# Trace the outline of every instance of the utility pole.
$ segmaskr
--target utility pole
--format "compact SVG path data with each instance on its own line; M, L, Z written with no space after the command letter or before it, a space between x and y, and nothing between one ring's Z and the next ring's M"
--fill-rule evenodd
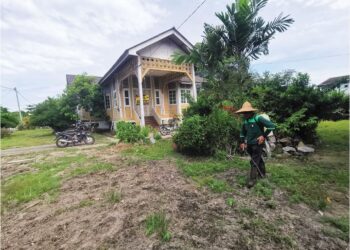
M16 97L18 106L19 114L20 121L22 124L22 116L21 112L20 105L18 97L18 93L16 88L15 86L14 90L16 94Z

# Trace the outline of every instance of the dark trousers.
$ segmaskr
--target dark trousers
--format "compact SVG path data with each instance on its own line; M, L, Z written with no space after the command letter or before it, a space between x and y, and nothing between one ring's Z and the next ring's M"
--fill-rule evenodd
M266 172L265 168L265 164L262 158L263 148L263 144L261 145L256 145L248 145L247 150L250 156L251 156L251 160L250 162L251 166L250 177L250 181L256 181L258 176L262 178L265 177Z

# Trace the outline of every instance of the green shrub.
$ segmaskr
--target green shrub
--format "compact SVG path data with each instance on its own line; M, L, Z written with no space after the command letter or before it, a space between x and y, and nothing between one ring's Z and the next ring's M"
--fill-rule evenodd
M173 140L177 146L179 151L188 154L199 155L204 154L208 154L210 151L210 147L206 138L206 130L205 123L206 119L198 115L194 115L194 116L184 119L182 124L175 135L174 134Z
M116 128L117 128L116 133L116 137L122 141L129 143L135 143L141 141L145 141L149 133L149 128L147 127L142 128L138 125L135 125L129 122L121 121L119 123L118 121Z
M154 135L154 139L157 140L163 139L162 138L159 132L158 132Z
M299 137L304 140L310 142L315 139L315 130L320 120L331 120L347 119L349 116L349 96L338 91L321 90L317 87L310 84L309 76L307 74L297 73L293 71L288 71L275 74L265 73L264 75L256 77L252 88L248 88L245 94L255 107L264 112L268 113L271 119L276 122L278 126L276 132L278 136L284 136Z
M173 139L177 145L180 152L193 155L214 155L212 154L224 155L219 152L223 150L225 151L233 146L237 142L239 137L240 123L238 119L228 113L228 112L218 108L214 108L211 113L206 116L201 116L197 114L189 117L185 117L181 126Z

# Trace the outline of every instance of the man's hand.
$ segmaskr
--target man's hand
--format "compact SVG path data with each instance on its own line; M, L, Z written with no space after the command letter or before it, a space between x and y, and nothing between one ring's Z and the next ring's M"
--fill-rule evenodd
M240 149L243 151L246 149L247 145L245 143L241 143L240 145Z
M263 144L265 141L265 137L263 136L259 136L257 139L259 145Z

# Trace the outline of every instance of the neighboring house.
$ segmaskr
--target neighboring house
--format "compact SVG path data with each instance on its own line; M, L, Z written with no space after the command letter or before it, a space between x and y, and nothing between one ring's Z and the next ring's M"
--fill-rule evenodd
M350 81L350 77L349 75L346 75L342 76L330 78L327 80L323 82L318 85L321 89L333 89L341 91L346 93L349 94Z
M181 117L183 110L188 107L189 95L196 99L197 97L197 88L202 84L203 78L195 76L194 64L188 64L176 65L171 60L171 56L176 52L189 53L193 46L187 39L174 28L172 28L126 50L102 78L98 83L101 84L104 94L106 111L114 126L116 121L127 121L134 122L143 126L146 124L166 124L168 121L176 116Z

